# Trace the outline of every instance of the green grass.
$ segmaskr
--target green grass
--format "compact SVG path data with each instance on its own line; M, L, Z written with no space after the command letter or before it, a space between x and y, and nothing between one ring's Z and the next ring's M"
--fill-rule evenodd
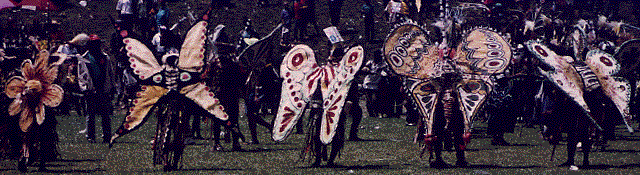
M471 164L471 168L434 169L428 168L428 155L420 159L417 145L412 142L415 127L405 126L403 118L374 118L368 117L363 119L359 136L369 141L351 142L347 141L341 155L337 160L338 168L309 168L310 162L298 159L303 145L304 135L292 134L284 143L274 143L264 127L259 127L261 145L242 145L246 152L230 152L231 145L223 143L226 151L220 152L210 151L212 140L198 140L196 144L187 146L184 155L181 169L170 173L183 174L217 173L224 174L345 174L351 173L366 174L536 174L559 174L574 173L565 168L555 167L566 159L565 145L558 146L555 161L549 161L551 146L539 138L536 129L528 128L517 130L515 134L507 134L506 140L519 146L498 147L490 145L481 127L468 147L467 158ZM108 148L107 144L89 143L84 139L84 134L77 134L84 126L84 118L72 114L72 116L58 116L58 129L60 140L58 147L61 154L59 160L48 164L49 173L143 174L148 173L162 173L162 166L152 166L152 153L149 142L153 136L156 120L152 118L138 130L117 140L112 149ZM605 151L595 152L591 155L592 169L581 169L577 173L586 174L634 174L640 172L639 138L623 132L623 127L617 131L619 140L610 142L612 146ZM16 174L16 160L2 160L0 164L0 174ZM445 161L453 164L455 157L454 152L445 152ZM245 117L240 119L242 132L249 138ZM123 115L114 116L113 128L117 128ZM580 164L582 154L578 154L576 162ZM211 133L205 132L204 137L209 138ZM209 125L204 125L203 130L208 131ZM36 172L34 167L30 167L31 172ZM518 137L520 131L522 136Z

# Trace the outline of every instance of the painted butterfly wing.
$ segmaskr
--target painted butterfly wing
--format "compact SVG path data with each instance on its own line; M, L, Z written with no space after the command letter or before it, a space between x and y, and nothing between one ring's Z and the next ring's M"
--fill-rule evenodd
M181 94L190 99L201 107L209 113L220 119L224 121L228 120L228 116L220 102L219 98L216 98L212 90L207 86L203 83L196 83L184 87L180 91Z
M126 38L122 41L125 43L125 48L127 51L127 55L129 58L130 66L133 70L133 72L140 80L145 80L154 75L161 72L163 69L162 67L149 49L143 44L139 41L135 39L131 38Z
M142 86L142 91L136 93L137 98L132 101L134 106L129 108L129 111L122 124L116 132L112 137L110 141L112 143L116 139L138 128L146 119L149 115L149 112L152 108L158 101L158 100L169 92L169 90L163 87L157 86Z
M626 126L630 133L634 130L628 125L632 118L629 107L631 96L631 88L629 83L625 78L611 76L620 70L620 67L616 60L611 55L600 50L592 50L587 53L586 61L587 64L596 75L605 93L613 102L616 106L619 112L623 117Z
M405 76L418 79L426 79L434 77L437 73L439 71L435 65L442 57L438 48L434 46L428 37L427 32L418 26L413 24L406 24L395 28L387 38L383 47L383 52L385 59L392 70L396 73Z
M425 133L428 135L433 135L433 124L435 112L436 105L438 101L438 96L442 91L442 89L438 83L432 80L410 79L407 85L411 91L411 95L413 99L417 104L417 107L422 116L425 123L426 129L427 129Z
M191 72L201 72L204 64L204 56L205 50L204 46L206 39L206 33L207 21L200 21L191 28L186 35L180 51L179 59L178 64L178 68Z
M322 77L322 71L316 62L313 50L309 47L305 45L297 45L289 51L284 58L280 68L281 75L283 79L280 104L277 114L274 120L273 134L272 137L275 141L283 141L288 135L293 127L298 121L311 97L318 87L317 81Z
M282 28L282 24L277 25L268 35L262 38L241 51L237 58L242 64L244 64L252 69L251 71L256 71L253 69L261 68L266 65L269 59L273 57L273 55L277 39L279 38L278 32Z
M614 57L619 63L621 67L619 73L618 71L619 76L627 77L637 77L640 69L640 39L633 39L623 43L616 51Z
M590 110L583 97L584 92L583 89L584 85L580 76L577 72L575 68L566 61L574 59L568 56L560 56L538 41L529 41L525 43L530 52L545 65L551 68L551 70L543 70L539 68L540 72L558 87L583 109L583 112L590 113Z
M357 46L348 50L342 59L339 65L326 65L323 70L324 72L324 77L320 80L321 84L321 89L323 97L323 105L324 111L322 116L320 134L320 140L325 144L329 144L332 140L336 132L337 125L348 94L351 83L354 78L356 73L360 68L364 61L364 52L362 46Z
M465 129L466 131L470 131L471 125L476 114L479 108L484 102L487 96L493 89L492 83L487 76L474 76L464 75L461 83L457 87L457 92L459 97L460 109L463 113Z
M456 50L456 56L453 57L455 62L456 68L464 74L489 75L503 73L509 64L512 56L512 50L509 42L499 34L490 30L482 28L477 28L466 33Z

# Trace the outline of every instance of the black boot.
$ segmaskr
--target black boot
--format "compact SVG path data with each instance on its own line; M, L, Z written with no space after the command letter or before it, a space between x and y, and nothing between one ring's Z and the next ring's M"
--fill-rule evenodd
M41 160L39 166L38 171L41 172L45 172L47 171L46 166L46 162L43 160Z
M436 158L436 160L430 163L430 168L441 169L449 168L452 166L450 165L445 162L440 158Z
M18 170L23 173L27 172L27 164L26 166L28 159L29 158L22 157L24 158L20 158L18 164Z
M456 153L457 160L456 162L456 166L459 167L468 167L469 165L469 164L466 160L464 153L464 151L462 150L457 150Z
M503 135L495 135L497 136L493 136L491 143L491 145L498 146L509 146L512 144L510 144L504 140L504 139Z

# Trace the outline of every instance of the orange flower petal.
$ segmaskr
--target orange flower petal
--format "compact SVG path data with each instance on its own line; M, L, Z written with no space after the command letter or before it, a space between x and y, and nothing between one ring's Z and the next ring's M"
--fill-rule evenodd
M25 87L26 81L23 77L18 76L14 76L9 79L7 84L5 88L5 94L10 98L16 98L17 95L23 91Z
M57 77L58 73L58 66L56 65L54 66L49 66L49 68L45 71L43 76L45 81L50 84L54 82Z
M20 111L21 113L22 109L21 104L22 100L18 98L16 98L10 105L8 109L10 117L11 116L17 115Z
M39 105L39 107L35 109L38 111L34 111L35 113L36 120L38 125L41 125L43 122L45 118L45 109L44 105Z
M22 68L22 76L26 79L33 79L35 76L35 68L34 68L32 63L31 60L27 59L25 59L21 66Z
M27 132L29 128L33 122L34 115L33 111L29 110L22 110L22 111L19 122L20 127L23 132Z
M42 101L46 106L50 107L54 107L58 106L61 102L63 98L63 93L64 93L63 89L59 86L55 84L53 84L48 86L42 96Z

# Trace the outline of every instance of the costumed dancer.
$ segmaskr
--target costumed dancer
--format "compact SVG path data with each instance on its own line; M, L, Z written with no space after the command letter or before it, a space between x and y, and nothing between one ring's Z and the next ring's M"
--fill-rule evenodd
M433 44L429 39L426 31L421 27L411 23L407 23L396 27L388 37L383 48L384 55L392 70L397 74L405 77L405 85L418 108L421 115L416 141L424 143L423 151L435 152L435 161L431 162L431 168L444 168L449 167L440 156L445 141L453 136L457 159L456 166L465 167L469 165L465 158L464 152L466 145L470 140L472 122L479 108L493 88L494 84L490 77L502 74L511 61L511 48L506 39L499 34L489 29L481 28L474 28L465 32L457 48L449 47L446 40L438 45Z
M44 50L38 53L34 64L29 60L25 60L22 65L22 76L13 76L7 83L5 87L5 94L10 98L15 98L9 107L9 116L18 117L13 121L18 121L22 143L21 156L18 163L18 171L27 172L27 164L35 160L40 160L39 170L46 170L45 163L47 161L55 160L58 155L56 147L58 140L57 134L55 130L57 122L54 116L47 116L45 112L46 107L56 107L61 103L63 96L63 90L60 86L51 83L56 79L59 62L53 63L49 63L49 52Z
M332 166L340 150L344 145L344 126L346 103L354 76L364 61L364 52L361 46L352 47L345 52L341 47L334 48L326 65L317 65L313 50L305 45L297 45L286 55L281 66L281 75L284 79L282 86L282 95L278 112L274 122L273 136L274 141L282 141L287 137L302 115L307 105L310 105L312 111L306 145L302 152L301 158L305 158L310 152L316 158L312 166L319 166L322 160L326 158L329 151L326 145L331 144L330 156L327 165Z
M567 99L565 103L555 102L561 107L558 111L574 110L565 113L567 118L561 122L549 122L551 133L558 133L563 129L568 130L568 160L559 166L574 166L574 157L578 142L583 142L583 166L589 166L589 153L593 140L592 135L598 137L602 134L605 146L607 141L614 138L613 132L618 121L623 121L630 132L634 132L628 123L631 118L629 106L630 96L630 86L626 79L612 76L620 69L613 56L599 50L592 50L587 53L584 61L575 59L569 56L560 56L544 45L536 41L528 41L526 44L529 50L543 63L539 70L544 75L558 88ZM559 139L560 134L555 134L555 138L552 137L552 144L554 139Z
M273 57L277 53L276 48L278 44L278 37L284 24L278 24L269 34L259 40L256 38L243 38L245 44L247 44L242 51L236 58L243 67L249 72L244 82L245 96L245 102L247 110L248 123L252 138L252 143L256 144L259 143L256 130L257 124L264 126L267 130L272 131L271 124L263 120L262 116L258 114L262 102L263 107L270 108L275 108L278 99L277 95L280 82L278 74L273 65L275 63L280 63ZM257 37L248 20L247 25L245 29L242 33L243 37ZM263 114L267 114L269 110L263 108Z
M130 66L142 85L141 91L136 94L137 98L133 100L133 104L119 129L112 136L110 146L120 137L137 129L147 118L154 107L158 107L158 113L154 114L158 117L158 123L152 149L154 150L154 163L163 165L165 171L177 169L185 147L184 140L189 129L187 124L189 119L189 115L205 115L212 118L225 121L229 118L219 100L211 88L206 85L200 78L204 67L205 37L207 22L201 20L191 28L186 35L179 53L174 50L162 56L162 66L146 46L136 39L126 38L123 41L129 57Z
M238 122L239 116L239 100L242 96L242 88L239 88L244 82L246 71L231 59L233 58L232 54L236 53L236 45L231 43L231 39L225 31L225 25L219 25L215 27L213 34L209 35L209 48L210 52L208 68L205 71L205 81L210 82L213 87L218 87L215 93L217 94L221 104L225 106L225 110L229 116L227 123L220 120L213 120L211 129L214 140L214 145L211 151L222 151L223 147L220 143L220 137L222 133L221 125L228 131L225 132L226 138L232 140L232 150L237 151L242 151L239 140L245 140L243 135L239 130Z

